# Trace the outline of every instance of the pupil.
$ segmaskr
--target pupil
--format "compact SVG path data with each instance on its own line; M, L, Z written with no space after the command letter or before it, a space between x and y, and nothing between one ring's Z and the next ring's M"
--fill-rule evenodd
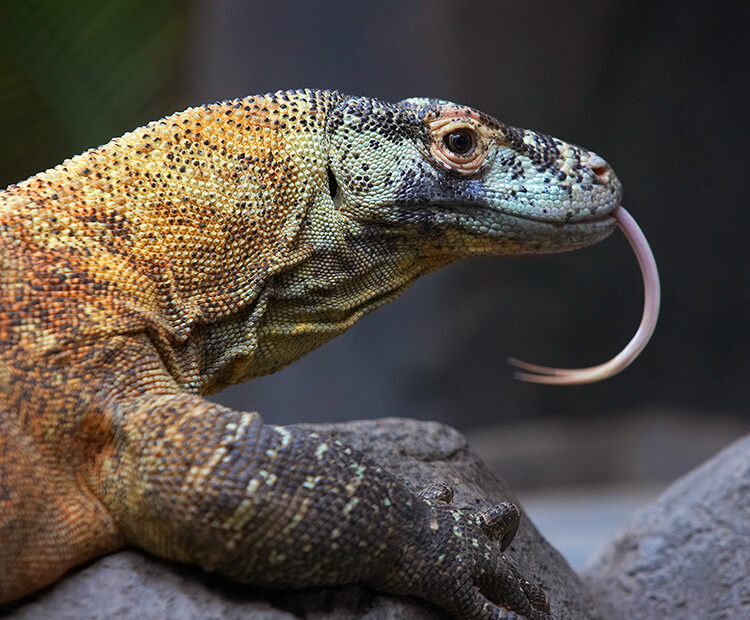
M462 131L449 134L446 141L448 148L455 153L461 155L468 153L473 148L473 141L470 135L467 132Z

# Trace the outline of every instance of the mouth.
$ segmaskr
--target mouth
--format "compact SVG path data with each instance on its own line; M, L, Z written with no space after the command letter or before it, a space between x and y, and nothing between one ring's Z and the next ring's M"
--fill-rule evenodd
M616 214L619 210L619 204L606 212L582 216L570 216L566 219L554 219L547 216L537 216L533 213L504 211L501 215L504 231L512 230L521 231L521 238L543 240L548 241L548 248L541 253L557 253L577 249L598 243L608 237L617 229L618 225Z
M539 230L554 228L569 231L601 228L614 230L616 226L615 214L620 207L620 196L615 192L607 192L566 196L562 198L556 195L527 195L503 192L495 194L483 195L456 196L446 200L431 200L431 206L448 211L462 211L481 220L483 212L487 217L514 221L525 227L540 226Z
M594 213L583 213L584 209L569 208L563 213L551 214L545 209L525 209L520 211L512 210L504 210L505 214L521 219L536 222L560 225L601 224L612 226L616 225L616 213L620 208L619 202L612 201L606 207L600 208Z

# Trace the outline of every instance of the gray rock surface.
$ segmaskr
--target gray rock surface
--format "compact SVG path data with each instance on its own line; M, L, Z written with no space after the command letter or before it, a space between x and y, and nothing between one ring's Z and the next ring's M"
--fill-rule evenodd
M446 618L439 610L418 600L385 596L362 587L326 588L297 592L270 591L237 586L215 575L207 575L196 569L165 562L133 550L127 550L101 559L75 572L47 590L5 610L12 620L44 618L70 619L105 618L180 618L256 618L273 620L314 619L412 620ZM463 436L453 429L438 423L398 419L384 419L335 425L314 425L315 429L334 433L341 440L370 455L417 490L437 481L445 481L457 490L454 502L475 507L484 506L506 500L517 501L504 485L470 451ZM541 536L527 518L523 518L518 533L506 554L526 577L542 586L550 599L554 619L595 619L592 604L580 580L561 557Z
M750 436L736 442L674 483L655 503L636 513L626 527L620 530L610 545L591 559L583 575L606 618L636 618L643 620L674 618L729 619L750 618Z

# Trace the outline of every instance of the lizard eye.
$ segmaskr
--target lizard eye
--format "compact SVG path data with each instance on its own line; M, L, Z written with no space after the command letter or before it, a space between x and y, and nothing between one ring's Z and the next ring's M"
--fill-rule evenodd
M453 153L460 156L467 156L474 150L476 143L476 139L473 132L472 132L467 129L458 129L444 136L443 140L446 147Z
M487 159L489 152L489 141L480 124L473 119L469 118L442 117L432 122L430 126L432 137L430 152L439 165L453 173L462 176L468 176L478 173Z

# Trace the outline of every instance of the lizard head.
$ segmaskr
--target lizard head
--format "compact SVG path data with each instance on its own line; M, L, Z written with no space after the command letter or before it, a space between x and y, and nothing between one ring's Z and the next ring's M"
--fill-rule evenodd
M349 97L343 100L330 114L327 125L329 144L329 183L335 205L343 215L353 218L368 228L383 227L405 232L412 230L435 250L457 257L477 253L505 254L561 252L596 243L612 233L617 225L610 215L620 204L622 186L607 162L592 152L540 133L510 127L477 110L442 100L414 98L391 104L368 98Z

